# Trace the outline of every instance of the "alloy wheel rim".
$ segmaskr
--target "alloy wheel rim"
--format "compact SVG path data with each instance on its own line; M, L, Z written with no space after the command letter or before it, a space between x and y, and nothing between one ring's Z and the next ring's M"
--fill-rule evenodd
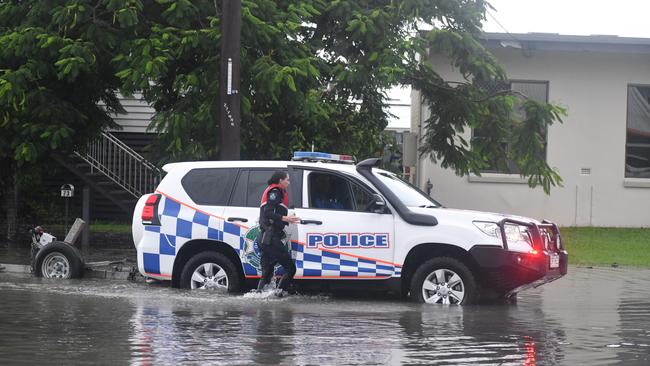
M462 278L455 272L449 269L437 269L426 276L422 286L422 293L425 303L432 304L456 305L461 304L465 296L465 287Z
M228 277L224 269L216 263L204 263L196 268L192 275L190 282L191 289L228 289L229 281Z
M47 255L42 263L41 271L44 278L59 278L61 279L70 277L70 264L67 258L62 254L58 252L52 252Z

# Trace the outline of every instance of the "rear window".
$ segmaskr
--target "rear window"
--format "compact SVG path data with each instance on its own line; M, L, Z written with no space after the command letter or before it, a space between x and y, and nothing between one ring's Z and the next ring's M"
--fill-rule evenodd
M236 168L201 168L191 170L182 178L181 183L184 189L190 197L196 204L216 206L227 206L238 171Z

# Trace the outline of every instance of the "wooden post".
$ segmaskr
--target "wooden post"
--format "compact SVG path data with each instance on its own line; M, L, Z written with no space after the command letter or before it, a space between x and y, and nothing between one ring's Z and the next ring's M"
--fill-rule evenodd
M89 240L91 219L90 214L90 187L86 185L83 187L82 198L82 218L86 223L83 229L82 236L82 244L81 242L82 253L85 257L88 253L89 249Z
M219 150L221 160L240 160L240 154L240 43L241 21L241 0L223 0L221 23L221 59L219 83L219 124L221 135Z

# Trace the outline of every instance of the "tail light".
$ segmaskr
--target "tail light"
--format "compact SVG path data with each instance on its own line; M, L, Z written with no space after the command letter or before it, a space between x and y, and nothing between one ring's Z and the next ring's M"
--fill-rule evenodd
M142 223L149 225L160 225L157 215L158 207L159 200L160 202L161 195L157 194L151 194L147 199L141 215Z

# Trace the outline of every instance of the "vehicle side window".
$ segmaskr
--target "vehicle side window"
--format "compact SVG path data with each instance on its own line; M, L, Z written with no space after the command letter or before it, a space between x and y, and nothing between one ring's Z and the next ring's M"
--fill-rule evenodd
M229 206L236 207L246 207L246 199L249 171L242 169L239 174L231 197Z
M351 188L353 193L355 205L356 207L356 211L361 212L371 212L373 207L374 199L371 193L364 188L360 185L353 182L351 182Z
M264 191L268 186L268 181L276 170L276 169L263 170L251 170L248 179L247 192L246 207L260 207L261 197Z
M238 168L200 168L189 171L182 179L180 183L189 196L195 203L200 205L221 206L227 205L238 172Z
M311 208L338 210L345 210L350 211L354 210L353 201L351 194L349 181L336 175L317 172L312 172L309 176L309 204Z

